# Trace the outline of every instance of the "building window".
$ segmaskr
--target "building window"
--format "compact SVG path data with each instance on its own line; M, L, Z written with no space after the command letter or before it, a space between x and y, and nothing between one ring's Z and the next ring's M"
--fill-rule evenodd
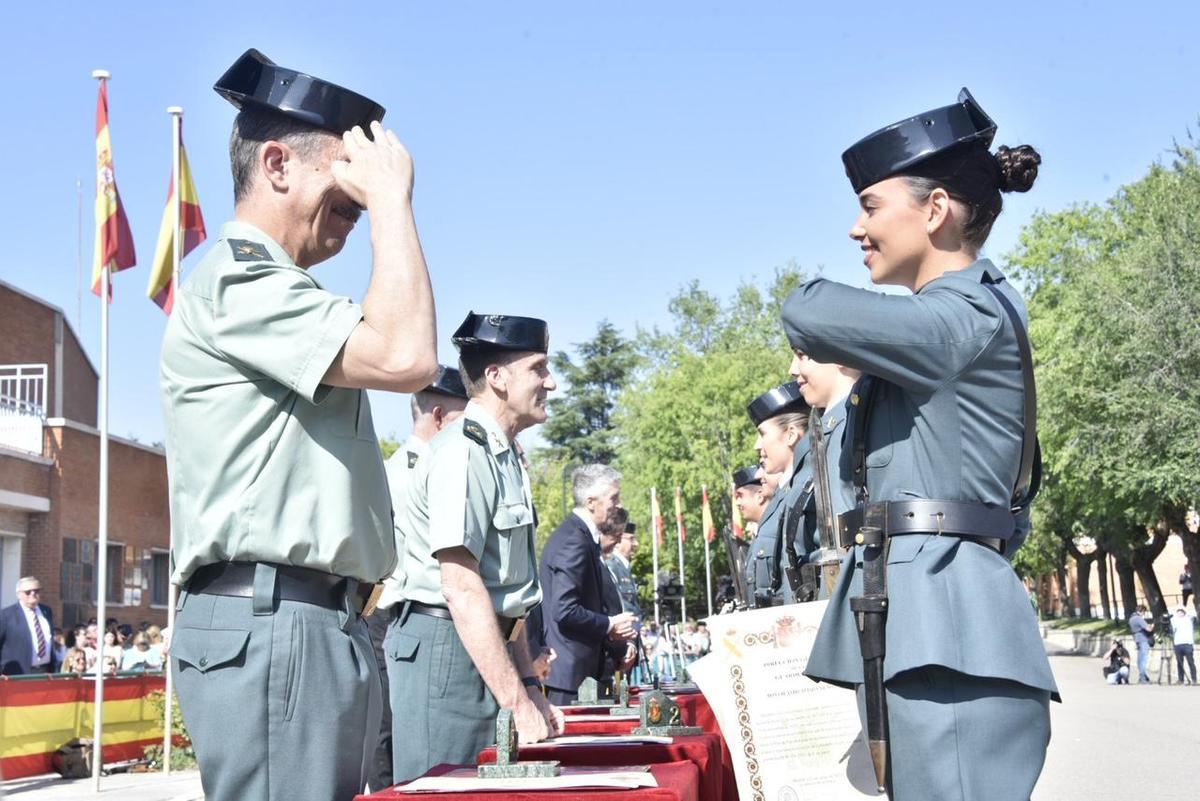
M166 606L169 602L170 558L167 552L153 552L151 558L151 604L155 606Z
M62 626L72 626L84 622L89 614L95 601L95 587L93 577L93 562L94 541L69 538L63 538L62 562L60 568L62 613Z
M122 604L126 603L124 596L124 584L123 580L124 570L125 546L118 544L107 544L107 563L106 567L108 572L107 591L107 603L112 604Z

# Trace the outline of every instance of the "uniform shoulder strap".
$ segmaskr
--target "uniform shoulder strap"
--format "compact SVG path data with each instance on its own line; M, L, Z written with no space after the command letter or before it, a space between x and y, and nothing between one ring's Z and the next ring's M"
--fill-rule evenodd
M1026 508L1030 505L1040 488L1042 469L1040 447L1037 437L1037 398L1031 345L1026 328L1015 307L994 282L983 283L997 299L1012 324L1019 349L1024 390L1024 407L1023 411L1024 431L1020 468L1016 484L1013 491L1012 504L1014 511Z
M487 446L487 435L485 430L481 424L474 420L468 419L464 419L463 433L467 438L472 440L481 445Z

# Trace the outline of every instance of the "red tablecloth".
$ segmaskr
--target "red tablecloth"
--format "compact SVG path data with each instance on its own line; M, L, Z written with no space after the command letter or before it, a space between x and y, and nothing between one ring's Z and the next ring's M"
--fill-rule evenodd
M701 780L699 795L700 801L723 801L724 795L720 735L705 733L698 735L674 737L672 743L629 743L605 745L527 745L520 748L520 760L557 760L565 766L601 766L606 767L690 761L699 768ZM479 753L478 763L495 763L496 752L493 746Z
M603 720L576 720L571 717L565 717L565 734L570 735L630 734L632 729L640 725L640 718L635 716L622 716L620 717L613 717Z
M627 790L578 790L550 791L413 794L404 793L401 788L384 790L368 795L356 796L355 801L381 801L385 799L404 799L411 801L418 799L456 801L699 801L700 774L696 765L689 761L650 765L650 770L658 783L658 787ZM442 775L456 766L439 765L429 771L428 775Z

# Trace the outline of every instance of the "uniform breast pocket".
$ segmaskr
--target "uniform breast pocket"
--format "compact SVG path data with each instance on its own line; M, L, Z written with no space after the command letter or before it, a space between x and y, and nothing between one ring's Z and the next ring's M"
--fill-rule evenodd
M493 517L493 524L498 533L500 554L499 577L503 583L510 584L528 580L530 565L529 546L529 528L533 523L533 513L529 506L523 503L517 504L502 504Z

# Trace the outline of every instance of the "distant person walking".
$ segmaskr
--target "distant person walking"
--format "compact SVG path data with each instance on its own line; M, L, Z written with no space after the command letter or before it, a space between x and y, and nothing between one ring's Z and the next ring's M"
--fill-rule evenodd
M1193 585L1191 572L1189 564L1185 564L1179 579L1182 597L1182 604L1186 606L1190 597L1193 595Z
M1186 660L1190 670L1190 683L1194 685L1197 681L1197 672L1194 657L1194 649L1195 627L1197 618L1194 613L1189 614L1187 607L1182 604L1176 607L1174 614L1170 620L1172 630L1179 682L1183 684L1189 682L1185 679L1184 664Z

